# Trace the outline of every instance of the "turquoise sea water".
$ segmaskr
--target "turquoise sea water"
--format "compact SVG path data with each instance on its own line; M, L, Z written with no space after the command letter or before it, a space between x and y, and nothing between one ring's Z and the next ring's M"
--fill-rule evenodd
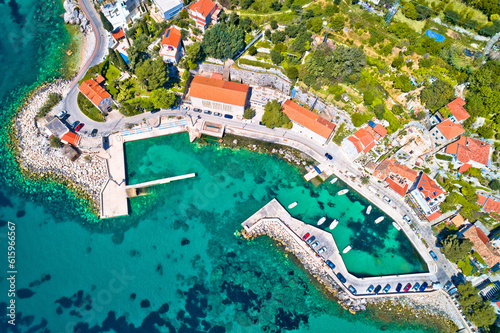
M353 315L343 310L323 292L294 259L265 236L249 242L233 235L241 222L274 195L286 203L295 195L303 197L297 211L297 217L307 220L316 219L315 205L323 201L325 213L335 213L322 189L313 189L303 182L296 169L274 158L245 151L235 152L191 145L181 135L170 138L183 148L183 152L164 144L163 151L143 153L141 157L172 155L172 159L185 159L190 165L164 161L163 168L151 165L149 172L155 176L191 168L200 174L198 178L155 187L150 195L131 200L131 217L97 223L81 201L63 186L50 181L24 179L20 174L9 146L10 121L23 96L41 83L61 75L62 45L70 41L61 19L62 7L59 1L13 0L8 2L0 0L0 12L4 38L0 41L2 65L0 131L0 327L0 332L303 332L379 332L384 331L421 332L424 327L412 322L399 321L387 323L374 320L370 312ZM16 222L16 266L17 272L16 327L8 324L6 315L7 289L7 221ZM396 269L419 270L418 262L409 262L405 269L401 261ZM345 224L350 216L356 224L356 208L342 218ZM346 228L345 234L354 234L358 230ZM306 191L316 200L307 201ZM350 196L341 200L360 200ZM395 247L394 254L405 249ZM364 246L352 244L361 251ZM367 265L370 273L376 268Z

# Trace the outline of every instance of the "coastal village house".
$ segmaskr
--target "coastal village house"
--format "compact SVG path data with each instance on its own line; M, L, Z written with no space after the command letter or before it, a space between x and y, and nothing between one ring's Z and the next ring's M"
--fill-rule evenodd
M462 173L466 171L471 167L482 169L488 168L490 164L490 157L492 149L490 144L477 139L461 136L458 140L452 143L447 146L445 152L453 157L452 164Z
M105 80L100 74L96 79L90 79L83 82L82 83L79 88L80 92L88 98L92 103L95 106L102 112L106 114L111 110L113 103L111 96L101 85Z
M182 46L181 33L179 29L175 27L169 27L165 32L162 39L161 43L161 47L159 53L163 58L163 60L174 64L178 63L182 56Z
M189 92L189 97L194 108L207 109L242 117L247 104L249 91L249 85L237 83L214 78L209 78L201 76L195 76L192 81Z
M184 7L183 1L181 0L153 0L155 6L156 6L158 15L164 19L162 20L169 20L175 17Z
M435 146L439 146L448 142L459 135L465 132L463 128L460 124L453 123L450 119L446 119L446 120L440 123L435 126L430 130L431 138Z
M286 100L283 104L283 112L289 117L293 124L292 130L308 137L324 145L327 144L332 137L335 129L335 124L321 117L315 113L290 100Z
M114 29L119 27L126 28L131 21L136 17L138 17L141 15L137 12L138 10L138 0L130 0L126 1L117 1L105 4L101 7L101 11L113 26Z
M54 135L58 137L63 143L70 144L74 146L78 146L80 139L79 135L70 131L68 127L57 117L55 117L45 125L46 132L50 136Z
M353 160L357 158L361 153L366 153L372 149L376 145L377 141L384 137L387 133L387 130L383 126L372 121L369 121L368 125L358 130L354 134L343 140L342 144L342 148L347 155Z
M387 183L389 188L402 197L404 197L409 189L418 177L418 172L404 165L395 162L395 160L391 158L387 158L378 165L373 172L373 176Z
M445 200L445 190L437 184L435 180L431 179L426 173L422 173L412 188L408 197L408 198L414 205L418 206L421 212L429 222L441 216L441 212L439 209L440 204Z
M195 2L188 8L188 12L192 19L194 19L196 23L196 27L200 29L203 33L206 30L212 21L218 22L221 9L213 1L209 0L200 0Z
M482 225L478 226L479 222L476 222L474 225L470 224L464 231L460 231L464 238L469 239L473 244L473 250L479 254L484 261L486 265L494 271L498 271L500 268L500 255L498 254L498 250L493 247L489 242L489 238L481 226Z
M450 111L451 115L448 117L452 122L457 123L461 123L470 117L470 114L465 110L464 105L466 104L464 100L460 97L458 97L458 98L447 104L446 106Z
M478 198L477 203L482 209L484 211L488 212L498 220L500 220L500 199L492 196L490 195L485 195L478 193Z

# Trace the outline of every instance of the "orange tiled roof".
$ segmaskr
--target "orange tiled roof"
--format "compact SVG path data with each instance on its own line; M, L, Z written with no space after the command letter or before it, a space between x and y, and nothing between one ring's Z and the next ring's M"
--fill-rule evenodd
M419 191L424 195L424 198L428 198L433 199L444 193L444 190L432 179L427 175L423 172L421 176L416 188Z
M384 137L387 133L387 129L382 126L383 125L377 124L376 125L374 128L374 131L380 135L382 137Z
M483 209L489 212L495 212L499 214L500 214L500 200L493 197L488 197L483 207Z
M437 211L430 215L426 216L426 217L428 221L432 221L437 218L441 216L442 214L441 210Z
M245 106L247 98L249 87L248 85L210 78L199 76L195 76L192 81L189 94L192 97L228 104L232 105Z
M99 84L103 83L105 80L105 79L102 75L98 75L95 79L95 81Z
M95 79L91 79L87 80L82 83L79 88L80 92L82 92L96 107L100 104L102 100L112 96L95 80L99 80L104 79L101 75Z
M358 152L358 153L362 151L363 151L363 147L361 143L358 138L354 136L350 136L350 137L346 138L353 143L356 148Z
M391 178L386 178L386 182L388 183L390 188L396 192L398 194L403 197L404 197L406 193L408 188L408 184L406 182L403 184L401 184L398 182L393 181Z
M381 180L385 180L389 175L393 165L394 161L393 159L386 158L377 166L372 175Z
M460 162L465 163L469 163L471 160L484 165L488 165L489 157L491 148L490 144L477 139L461 136L458 140L450 144L446 148L446 153L450 154L455 155Z
M376 132L373 128L369 126L364 126L366 127L360 129L350 136L348 139L350 141L354 144L359 153L362 151L366 153L370 150L376 145L376 141L381 137L381 134ZM379 127L379 131L383 132Z
M459 214L456 215L456 216L451 219L451 221L455 226L459 227L465 223L465 221L463 217Z
M462 126L458 124L453 123L451 120L447 119L444 121L435 126L439 129L439 131L447 138L445 139L449 140L465 132Z
M460 97L458 97L458 98L447 104L446 106L459 122L466 119L470 117L470 115L465 109L463 106L466 104L464 100Z
M494 253L486 244L488 240L483 238L484 233L480 229L475 226L472 226L464 232L464 236L470 240L473 244L473 249L483 258L485 262L489 267L493 267L498 263L500 263L500 256Z
M305 127L326 139L330 137L335 128L335 124L325 119L311 111L290 100L286 100L283 104L283 112L293 121Z
M198 13L205 17L206 17L211 14L210 13L216 6L216 4L210 0L199 0L191 5L189 9Z
M114 38L117 42L120 39L125 37L125 34L122 28L121 27L116 30L112 32L113 39Z
M461 165L458 170L459 173L463 173L467 171L468 169L472 167L472 165L467 163L462 165Z
M221 80L223 80L223 74L218 73L214 72L213 72L211 76L211 78Z
M478 194L478 198L477 203L482 206L484 205L487 199L487 197L482 195L483 194Z
M71 132L66 132L61 138L61 140L66 142L75 146L78 146L78 144L80 140L80 136L75 133Z
M181 34L180 30L174 27L170 27L170 28L166 30L162 40L161 43L163 45L172 46L176 48L178 48L179 44L181 40Z
M398 174L403 177L407 179L409 181L413 183L416 180L418 176L418 172L406 166L407 165L402 165L398 163L395 163L391 169L391 172Z

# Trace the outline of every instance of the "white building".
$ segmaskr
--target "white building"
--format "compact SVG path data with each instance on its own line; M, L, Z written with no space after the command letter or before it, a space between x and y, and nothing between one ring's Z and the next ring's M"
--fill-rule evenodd
M129 0L127 1L117 1L110 3L101 6L101 10L106 17L108 19L115 29L119 27L126 28L128 24L133 20L134 11L138 4L136 0Z
M416 204L419 206L421 211L427 220L431 221L441 216L440 205L445 199L445 193L444 189L439 186L434 180L424 173L422 173L415 184L410 194Z
M292 130L310 138L324 145L332 138L335 128L335 124L325 119L294 102L290 100L286 100L283 104L283 112L289 117L293 124Z
M462 126L453 122L449 119L446 120L438 124L430 130L431 137L434 144L434 146L439 146L448 142L457 136L465 132Z
M245 109L247 105L249 86L244 84L236 83L214 78L209 78L201 76L195 76L191 83L189 95L193 108L206 109L213 111L220 112L242 117Z
M205 31L208 27L212 21L218 22L218 16L221 10L213 1L209 0L199 0L190 5L188 12L191 18L195 20L197 28L201 29L201 31Z
M163 58L163 60L174 64L177 64L182 56L182 45L181 34L180 30L173 26L168 29L164 32L163 38L161 42L161 47L159 53Z
M177 15L184 7L182 0L153 0L160 13L162 13L165 20L167 20L171 19Z

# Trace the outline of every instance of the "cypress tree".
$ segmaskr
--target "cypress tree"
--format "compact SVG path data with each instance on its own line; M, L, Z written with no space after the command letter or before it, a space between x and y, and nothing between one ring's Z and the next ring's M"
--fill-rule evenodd
M113 31L113 27L112 25L106 17L102 12L103 11L99 11L100 18L104 28L106 30L109 32L111 32Z
M128 70L128 66L127 64L121 55L118 50L115 50L116 57L118 62L117 65L117 67L121 69L122 71L126 71Z

